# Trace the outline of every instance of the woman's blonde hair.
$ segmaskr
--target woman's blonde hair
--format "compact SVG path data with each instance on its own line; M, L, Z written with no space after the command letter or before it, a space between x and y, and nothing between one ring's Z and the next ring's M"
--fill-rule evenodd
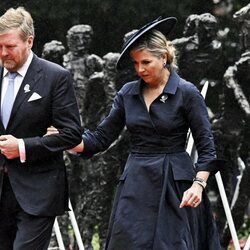
M35 36L33 20L29 12L28 12L23 8L25 7L19 7L15 9L13 8L8 9L5 13L5 14L0 17L0 34L4 33L7 31L14 29L19 29L21 37L25 40L30 36Z
M171 70L173 68L177 69L177 62L175 52L176 51L171 41L167 40L167 38L159 31L155 29L153 29L143 36L131 46L130 51L133 50L144 50L144 49L148 51L154 55L158 57L160 57L164 55L167 55L167 63Z

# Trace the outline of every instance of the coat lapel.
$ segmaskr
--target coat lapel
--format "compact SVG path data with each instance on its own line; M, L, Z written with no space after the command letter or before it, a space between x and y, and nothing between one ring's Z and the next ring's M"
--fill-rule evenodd
M40 67L39 64L39 60L35 54L25 76L18 92L14 102L9 122L7 128L10 126L17 112L22 103L27 102L31 95L32 95L33 91L32 91L34 87L39 80L42 76L42 72Z

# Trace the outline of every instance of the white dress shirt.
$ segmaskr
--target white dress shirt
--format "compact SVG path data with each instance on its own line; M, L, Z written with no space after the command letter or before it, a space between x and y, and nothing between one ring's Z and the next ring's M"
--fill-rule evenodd
M14 82L14 98L16 98L16 96L19 90L23 80L25 76L33 58L33 53L31 50L30 53L26 61L22 66L23 67L19 68L17 72L18 74L15 79ZM8 81L8 71L5 67L3 70L3 73L2 88L1 93L1 108L2 106L3 100L7 89ZM19 152L20 156L20 160L21 162L25 162L26 161L26 157L25 146L23 139L18 139Z

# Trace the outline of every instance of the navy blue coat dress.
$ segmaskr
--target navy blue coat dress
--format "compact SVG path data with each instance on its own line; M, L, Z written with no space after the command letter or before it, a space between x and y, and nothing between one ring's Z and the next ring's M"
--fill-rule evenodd
M220 245L215 223L213 219L209 201L204 191L202 202L197 208L186 207L179 208L183 193L192 185L192 180L198 171L209 171L214 173L218 167L212 133L205 103L198 89L192 84L180 78L173 70L162 94L152 103L149 112L142 97L143 80L138 80L125 84L117 94L110 113L101 123L94 132L86 131L83 135L85 146L84 155L89 157L98 152L105 150L118 137L125 125L129 129L131 145L130 151L124 171L120 178L111 216L106 249L113 250L220 250ZM192 132L198 153L198 160L195 166L185 150L187 134L189 127Z

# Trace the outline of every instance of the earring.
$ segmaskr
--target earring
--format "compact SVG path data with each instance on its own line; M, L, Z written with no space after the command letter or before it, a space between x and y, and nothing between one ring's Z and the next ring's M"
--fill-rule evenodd
M163 64L163 68L170 70L171 66L170 68L170 63L168 63L164 62Z

